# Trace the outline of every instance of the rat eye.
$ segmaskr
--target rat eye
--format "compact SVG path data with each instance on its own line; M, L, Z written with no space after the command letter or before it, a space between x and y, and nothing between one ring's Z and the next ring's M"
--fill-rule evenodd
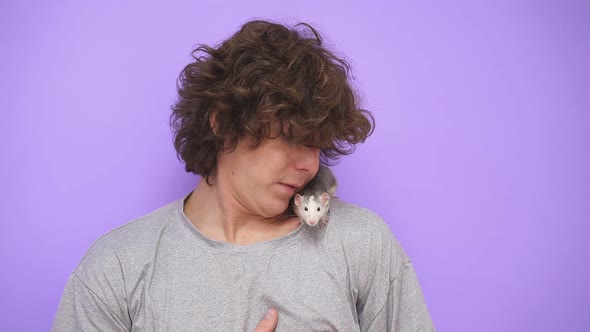
M308 211L308 208L306 207L303 209L306 211Z
M320 207L318 207L317 209L318 213L320 211Z

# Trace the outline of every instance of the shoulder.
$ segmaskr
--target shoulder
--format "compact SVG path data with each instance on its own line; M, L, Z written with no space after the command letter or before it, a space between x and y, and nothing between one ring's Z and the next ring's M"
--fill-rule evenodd
M371 210L346 202L342 201L338 199L334 199L331 203L330 212L331 221L333 220L339 227L352 228L359 228L367 229L367 231L382 231L389 228L388 227L382 218L377 214Z
M386 242L391 241L397 242L397 241L390 228L381 216L371 210L349 203L337 199L331 202L329 223L327 231L338 235L356 240L364 240L363 243L370 239L383 238Z
M382 331L398 329L416 331L435 331L434 327L424 300L417 276L410 259L383 219L373 211L340 201L335 201L330 210L332 214L326 230L326 238L331 238L331 241L327 241L332 249L332 260L338 262L337 268L350 284L352 299L356 306L360 326L363 331L368 330Z
M157 209L143 216L133 220L110 231L100 237L92 244L87 255L97 253L106 250L112 250L122 252L133 248L140 249L146 249L156 244L151 239L157 239L160 235L177 217L177 208L178 200Z
M329 222L326 231L326 241L333 251L344 255L350 259L347 264L353 264L360 269L373 269L378 266L393 279L403 265L411 261L384 219L376 213L368 209L336 199L331 204Z
M129 222L106 233L93 242L73 272L83 280L88 280L99 274L120 275L131 270L140 269L144 265L152 260L154 252L157 248L159 238L173 223L176 219L177 207L180 201L175 201L159 208L143 216Z

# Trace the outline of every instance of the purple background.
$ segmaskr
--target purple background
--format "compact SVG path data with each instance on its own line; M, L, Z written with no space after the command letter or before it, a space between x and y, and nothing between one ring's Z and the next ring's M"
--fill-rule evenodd
M365 105L377 119L376 134L333 168L340 182L339 197L373 209L386 219L416 267L431 315L439 331L584 331L590 326L590 266L588 238L590 207L590 4L586 1L401 2L350 3L317 1L267 1L178 1L156 4L143 1L80 3L75 1L1 2L0 7L1 44L0 83L1 228L0 233L0 331L48 331L68 277L93 241L108 231L188 193L198 179L185 173L173 150L167 121L175 95L175 81L196 43L219 43L251 18L268 18L290 23L303 21L315 24L332 47L351 61L357 85L363 92Z

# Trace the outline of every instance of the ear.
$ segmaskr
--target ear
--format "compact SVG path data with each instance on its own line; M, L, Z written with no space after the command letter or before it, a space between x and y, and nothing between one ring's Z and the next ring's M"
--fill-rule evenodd
M326 192L321 195L320 200L323 206L324 204L324 206L329 202L330 198L330 195Z
M302 202L302 198L304 198L299 194L295 194L294 202L296 206L300 206Z
M336 192L337 188L336 186L332 186L328 191L328 192L330 196L334 196L335 192Z
M213 132L213 133L217 133L217 124L216 119L217 111L213 111L209 117L209 119L210 127Z

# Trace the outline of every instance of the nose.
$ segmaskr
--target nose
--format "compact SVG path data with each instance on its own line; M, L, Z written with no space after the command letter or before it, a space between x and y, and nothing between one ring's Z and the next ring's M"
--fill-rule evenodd
M320 149L316 148L303 146L299 146L296 153L294 153L295 161L295 165L297 169L304 170L313 174L317 173L319 167Z

